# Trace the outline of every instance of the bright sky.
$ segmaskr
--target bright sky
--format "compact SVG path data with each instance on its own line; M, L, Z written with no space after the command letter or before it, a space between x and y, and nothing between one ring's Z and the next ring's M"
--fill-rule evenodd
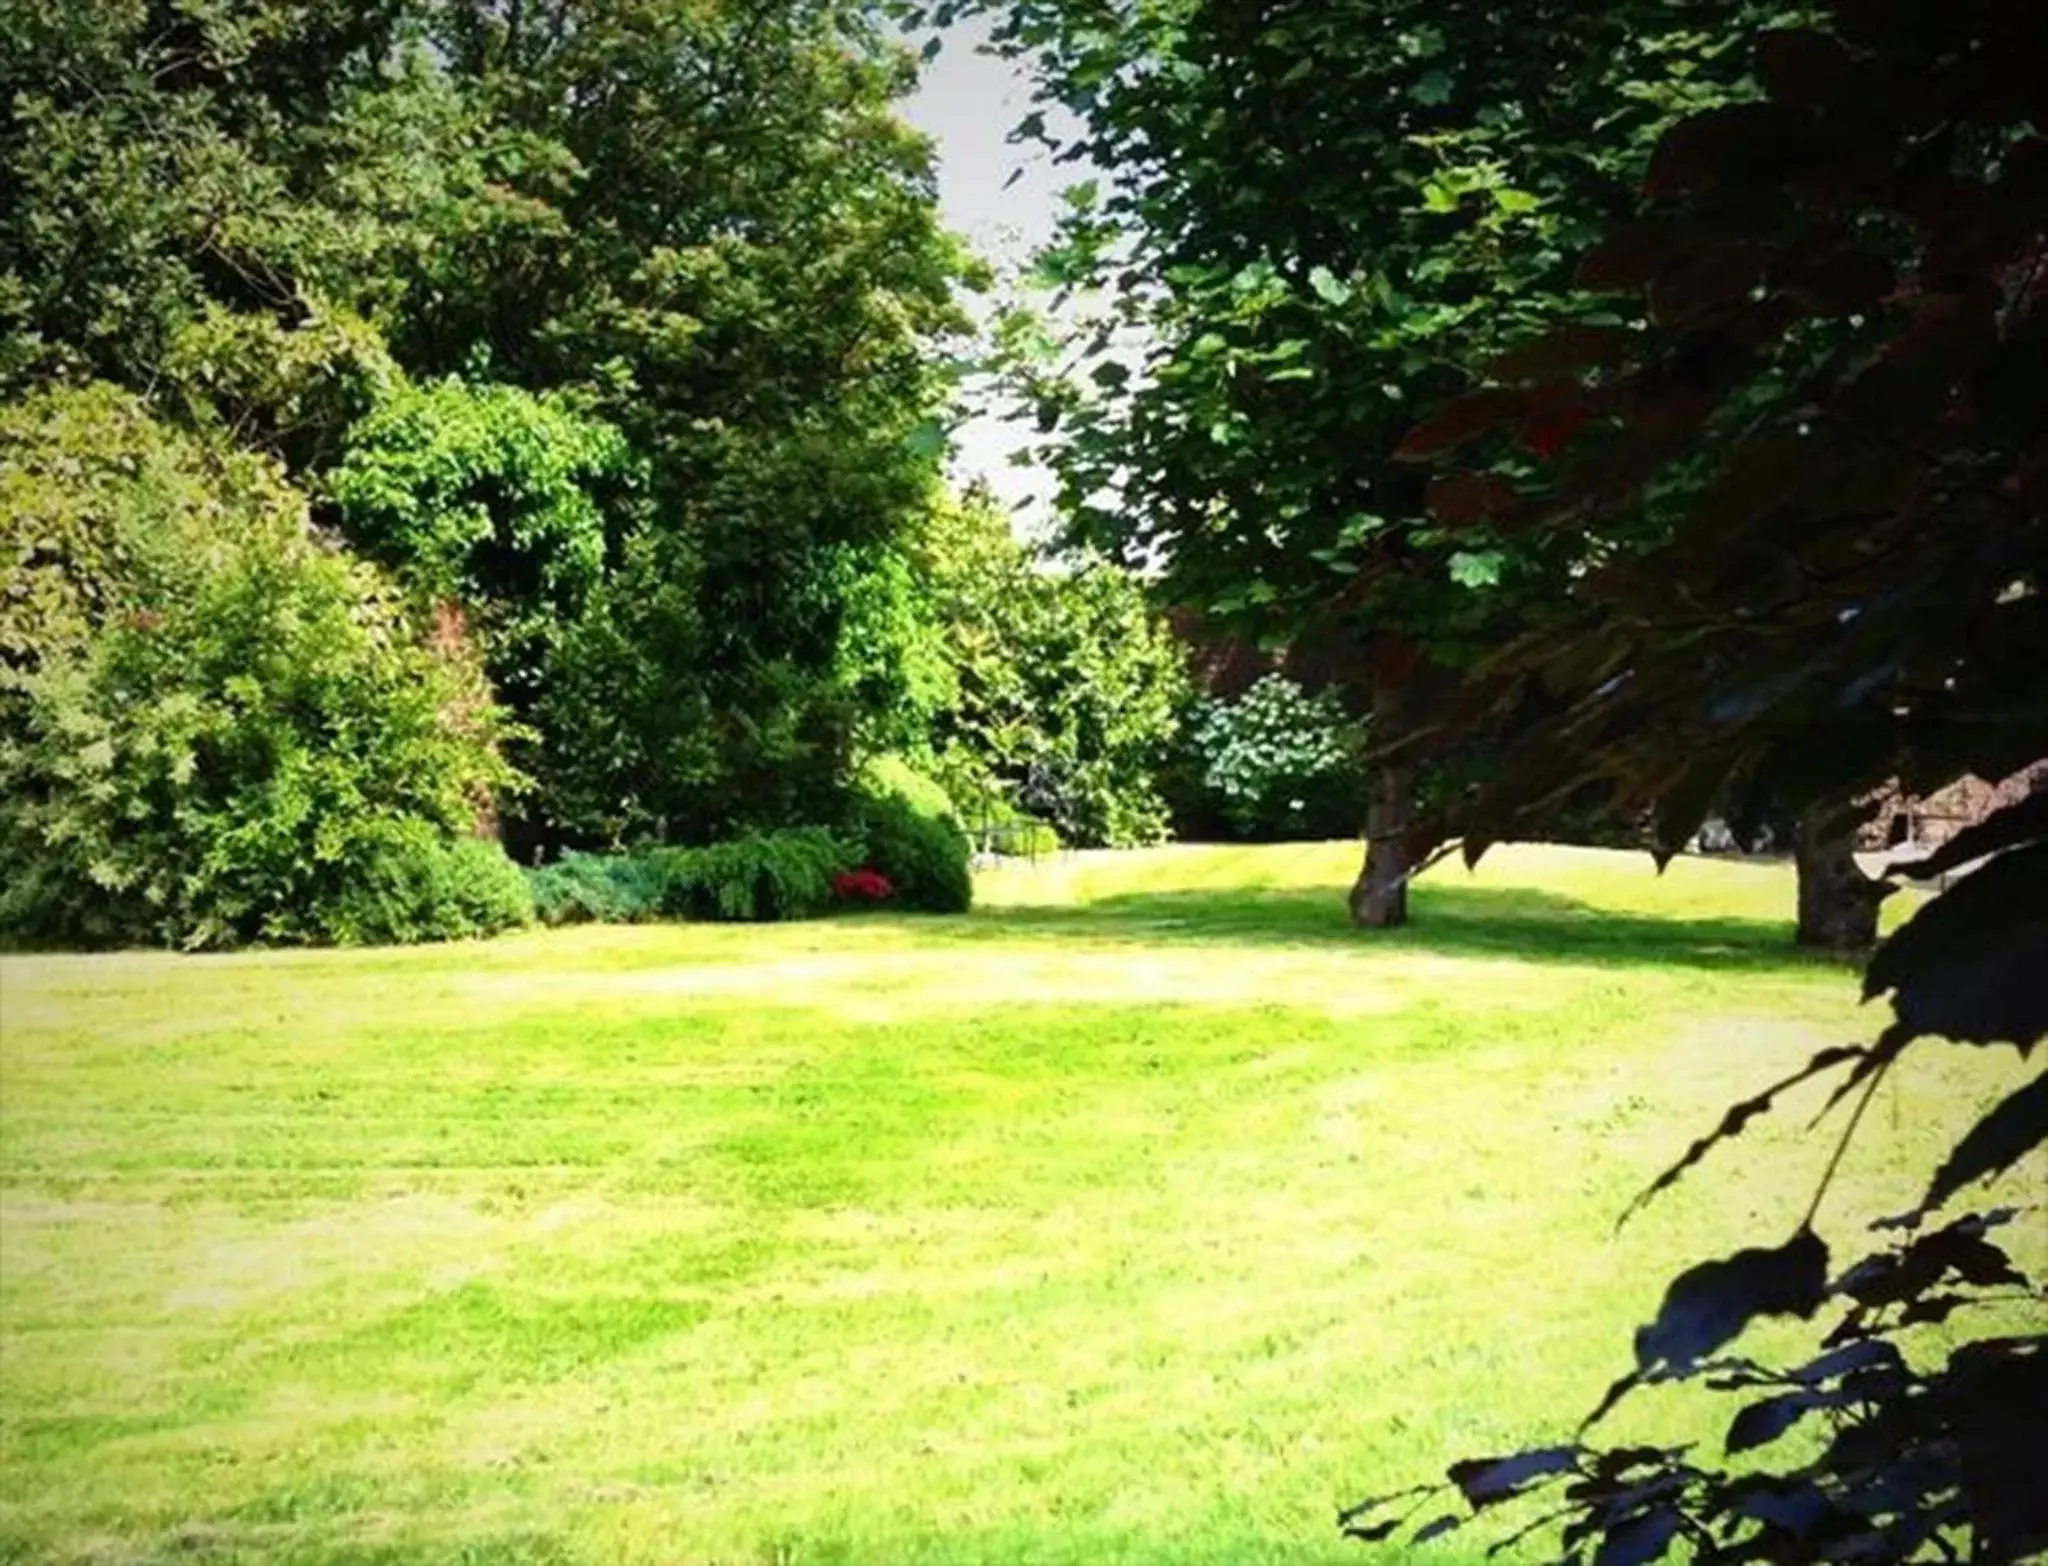
M1052 234L1059 189L1081 176L1071 166L1054 167L1043 150L1007 145L1006 135L1030 110L1030 84L1021 68L977 51L988 35L989 20L982 16L948 30L940 56L925 66L919 90L905 105L906 117L937 142L942 218L1002 272L1015 273ZM955 471L960 482L979 476L1021 512L1020 520L1039 520L1051 482L1040 470L1012 467L1005 459L1029 437L1029 429L993 416L973 419L957 433ZM1025 171L1015 184L1004 187L1019 167Z

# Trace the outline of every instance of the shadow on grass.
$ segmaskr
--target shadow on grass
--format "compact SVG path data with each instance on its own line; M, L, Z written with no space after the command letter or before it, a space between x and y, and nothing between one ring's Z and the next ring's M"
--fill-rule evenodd
M1110 895L1080 906L992 908L975 916L968 927L975 936L1045 936L1066 940L1157 943L1183 942L1228 947L1384 949L1447 956L1615 966L1672 965L1741 972L1806 971L1833 961L1793 947L1791 921L1736 917L1668 917L1604 908L1547 890L1427 883L1411 891L1411 925L1395 930L1360 930L1348 923L1341 889L1186 888Z

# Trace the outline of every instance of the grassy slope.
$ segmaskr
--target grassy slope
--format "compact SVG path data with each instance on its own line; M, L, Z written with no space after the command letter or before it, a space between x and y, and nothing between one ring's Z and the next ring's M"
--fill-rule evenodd
M1641 1225L1610 1233L1626 1197L1734 1094L1821 1044L1867 1032L1845 971L1786 950L1790 879L1776 868L1681 861L1660 881L1639 857L1518 849L1422 888L1413 931L1361 937L1340 922L1349 847L1088 855L984 879L982 912L961 920L866 917L798 927L581 930L418 952L8 960L0 979L0 1558L968 1563L1357 1561L1330 1526L1337 1504L1522 1437L1562 1432L1611 1376L1674 1266L1794 1219L1827 1148L1778 1115ZM2015 1074L1975 1061L1973 1077L1909 1075L1880 1099L1830 1212L1904 1205L1937 1142Z

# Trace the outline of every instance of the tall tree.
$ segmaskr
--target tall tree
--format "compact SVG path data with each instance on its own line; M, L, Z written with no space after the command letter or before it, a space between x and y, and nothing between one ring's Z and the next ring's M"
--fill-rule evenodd
M1471 471L1493 480L1485 444L1512 422L1572 410L1580 432L1553 467L1522 485L1486 484L1488 526L1580 533L1684 473L1686 503L1668 544L1591 576L1580 609L1495 658L1473 700L1538 713L1495 784L1437 829L1462 831L1468 858L1568 793L1589 787L1656 809L1667 850L1691 831L1716 793L1779 798L1853 824L1891 780L1924 794L1966 775L2003 780L2048 754L2048 531L2048 99L2048 12L2008 0L1964 0L1942 7L1836 0L1823 27L1768 32L1756 56L1769 99L1688 119L1660 142L1644 207L1586 259L1595 278L1643 291L1652 329L1591 354L1567 331L1445 417L1460 419ZM1825 1177L1787 1239L1701 1263L1675 1278L1625 1373L1570 1443L1452 1467L1451 1482L1474 1509L1545 1491L1560 1501L1558 1560L1659 1560L1683 1539L1697 1561L2026 1561L2047 1552L2048 1348L2040 1291L1998 1243L2012 1210L1978 1205L1980 1185L2027 1169L2048 1137L2048 1076L2036 1069L1953 1146L1909 1210L1872 1226L1896 1238L1842 1267L1817 1227ZM2009 1048L2026 1061L2048 1031L2048 795L2037 788L1919 863L1928 876L1982 862L1915 912L1869 961L1864 992L1889 998L1891 1018L1873 1041L1823 1050L1802 1070L1737 1105L1645 1193L1665 1189L1799 1082L1838 1075L1831 1105L1853 1100L1836 1159L1878 1086L1910 1051ZM1589 1429L1637 1386L1672 1381L1739 1396L1724 1444L1741 1473L1693 1447L1600 1447ZM1781 1369L1730 1352L1746 1325L1766 1315L1822 1320L1819 1350ZM1777 1443L1818 1414L1828 1423L1796 1454ZM1351 1518L1368 1537L1397 1531L1377 1505Z
M1038 65L1044 101L1077 117L1084 128L1059 150L1110 171L1105 185L1081 185L1042 271L1050 281L1105 299L1108 320L1092 337L1021 356L1075 533L1155 565L1167 596L1265 638L1326 640L1348 649L1352 683L1383 741L1410 730L1476 650L1567 593L1572 571L1607 540L1524 539L1473 528L1454 540L1424 507L1424 477L1390 459L1435 402L1572 300L1571 257L1628 205L1657 130L1685 108L1742 94L1745 69L1729 44L1772 7L1657 0L1618 6L1282 0L1179 0L1132 10L1079 0L1026 0L998 11L1001 45ZM1366 864L1351 901L1360 923L1403 921L1415 770L1398 758L1380 765L1372 782ZM1628 317L1584 304L1588 331L1621 331ZM1568 431L1532 421L1522 439L1540 453ZM1021 130L1054 140L1038 113Z

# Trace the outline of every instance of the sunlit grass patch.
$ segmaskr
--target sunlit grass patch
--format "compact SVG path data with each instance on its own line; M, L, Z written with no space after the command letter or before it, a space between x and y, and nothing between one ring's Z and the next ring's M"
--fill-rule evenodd
M1790 876L1781 868L1554 850L1514 849L1423 884L1413 930L1361 935L1341 918L1353 844L1060 856L985 876L977 914L950 920L877 913L807 925L552 931L429 951L7 961L0 988L0 1559L53 1560L1242 1563L1359 1560L1330 1522L1338 1503L1429 1474L1450 1458L1565 1429L1611 1376L1674 1267L1795 1220L1828 1149L1799 1130L1821 1097L1805 1094L1617 1237L1613 1217L1731 1097L1823 1045L1868 1033L1849 969L1789 949ZM1962 1054L1885 1087L1825 1214L1834 1231L1909 1202L1932 1156L2011 1073Z

